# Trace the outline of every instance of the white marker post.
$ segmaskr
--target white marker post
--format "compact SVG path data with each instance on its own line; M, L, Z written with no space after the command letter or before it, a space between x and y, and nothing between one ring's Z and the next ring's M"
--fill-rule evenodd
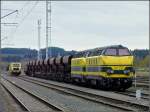
M136 72L135 75L134 80L135 78L134 82L135 90L136 88Z
M137 88L137 82L136 77L137 79L136 75L136 73L134 78L135 78L134 86L136 87L134 88L138 90L136 90L136 99L139 100L141 99L141 91L142 90L138 89Z
M140 100L141 98L141 90L136 90L136 96L137 100Z

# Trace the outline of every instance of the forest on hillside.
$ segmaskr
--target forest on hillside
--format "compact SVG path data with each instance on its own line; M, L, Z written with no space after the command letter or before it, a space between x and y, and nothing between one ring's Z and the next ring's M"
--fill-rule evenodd
M1 50L2 56L2 61L7 63L12 62L18 62L22 61L29 60L37 59L37 53L38 51L34 49L22 48L2 48L2 52ZM135 67L149 67L149 59L150 61L149 50L147 49L136 49L132 51L132 53L134 56L134 63ZM55 57L59 55L59 56L72 55L76 53L78 51L67 51L62 48L56 47L51 47L50 49L49 47L49 52L51 48L52 56L53 57ZM45 49L41 49L41 54L42 54L41 56L44 60L45 56Z

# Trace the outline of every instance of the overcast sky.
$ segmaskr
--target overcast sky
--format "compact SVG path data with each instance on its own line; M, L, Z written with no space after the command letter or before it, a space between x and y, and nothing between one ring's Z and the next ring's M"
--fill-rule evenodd
M126 46L130 49L137 49L135 48L141 49L148 48L149 44L149 6L148 1L106 1L108 2L100 1L93 1L88 2L74 1L69 2L67 1L53 1L52 4L52 46L62 47L67 50L80 50L110 45L119 44ZM9 37L3 41L3 47L11 47L32 48L38 49L37 20L40 19L42 20L41 39L41 48L45 47L45 39L46 35L45 26L45 19L46 15L45 2L43 1L38 2L34 1L15 2L15 1L10 2L2 1L2 16L5 15L13 10L18 10L18 12L8 16L2 19L2 22L12 22L19 23L18 27L6 26L2 25L2 37ZM9 46L5 44L14 44L13 46Z

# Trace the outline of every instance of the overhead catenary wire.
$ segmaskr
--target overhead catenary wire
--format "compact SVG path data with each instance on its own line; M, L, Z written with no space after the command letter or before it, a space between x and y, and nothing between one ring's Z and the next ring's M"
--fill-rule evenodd
M25 10L23 9L32 1L28 1L24 4L23 4L22 8L19 9L19 11Z
M35 3L27 13L23 18L24 19L21 19L20 23L19 21L19 25L18 28L25 20L31 13L38 3L40 1L36 1Z
M1 17L0 19L2 19L16 12L18 12L18 10L14 10L16 11L13 11Z
M24 3L23 6L20 9L19 8L13 21L14 24L17 19L19 14L18 11L20 12L23 11L27 5L29 5L29 4L31 1L28 1ZM9 35L11 37L11 39L13 38L14 35L14 36L17 30L18 27L17 25L21 25L17 23L17 25L13 25L15 28L12 28L12 30L10 31ZM32 12L33 9L34 9L35 5L37 5L37 2L35 2L35 4L33 6L30 10ZM9 10L10 11L11 10L12 11L15 11L11 9L4 9L4 10ZM27 14L24 17L27 17ZM29 11L28 11L29 14ZM28 14L28 15L30 15ZM20 23L22 23L20 22ZM21 19L22 20L22 19ZM12 25L11 25L12 26Z
M2 10L11 11L15 11L12 9L0 9Z
M18 9L19 12L23 11L25 7L30 3L28 2L32 2L30 1L28 1L24 4L23 5L20 9ZM17 26L14 28L13 27L9 35L10 35L12 40L14 32L16 30ZM13 21L15 24L16 19L17 19L19 14L18 11ZM17 23L17 25L18 25L18 24Z
M36 1L34 4L24 17L22 18L18 24L18 25L15 29L12 35L12 38L14 36L17 30L21 25L21 23L22 25L25 20L31 13L37 5L39 1Z
M12 34L14 27L16 28L18 24L19 23L15 23L16 19L18 16L18 10L17 12L14 19L12 23L8 24L10 23L0 23L5 25L3 26L7 26L11 27L9 26L13 27L10 33L8 34L7 32L8 35L5 36L8 37L12 37ZM9 42L6 44L2 44L5 45L10 45ZM12 39L13 38L11 38L11 39Z

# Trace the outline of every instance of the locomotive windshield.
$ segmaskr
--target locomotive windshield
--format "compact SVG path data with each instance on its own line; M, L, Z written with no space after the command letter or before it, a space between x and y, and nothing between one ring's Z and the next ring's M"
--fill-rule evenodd
M106 50L104 54L106 55L115 56L117 55L117 49L111 48L110 48Z
M119 56L126 56L131 55L128 49L124 48L122 49L118 49Z
M131 55L131 54L127 48L110 48L106 49L106 51L104 53L104 55L111 56L127 56Z

